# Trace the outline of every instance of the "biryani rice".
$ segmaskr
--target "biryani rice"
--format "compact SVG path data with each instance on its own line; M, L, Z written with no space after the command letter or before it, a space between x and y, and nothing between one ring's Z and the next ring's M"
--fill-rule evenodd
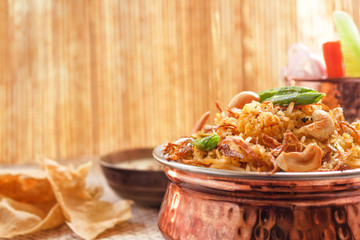
M233 107L216 114L214 125L207 125L200 131L185 139L170 143L166 146L164 151L167 155L167 159L193 165L221 169L225 169L241 171L255 171L268 172L282 170L277 168L275 160L281 152L302 152L310 143L315 143L323 150L323 156L320 167L314 171L342 170L360 167L360 141L359 136L360 122L355 122L351 124L346 124L341 107L330 110L327 106L318 103L306 105L296 106L292 103L286 107L274 105L270 102L262 102L252 101L240 109ZM323 111L330 116L334 126L332 133L326 140L315 137L310 133L303 130L307 127L316 122L313 113L319 110ZM190 139L200 138L211 134L216 134L220 135L220 141L215 149L208 151L201 150L191 144Z

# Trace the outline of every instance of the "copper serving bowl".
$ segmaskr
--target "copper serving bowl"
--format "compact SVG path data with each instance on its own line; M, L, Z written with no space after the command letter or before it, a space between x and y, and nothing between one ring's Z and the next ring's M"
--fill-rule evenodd
M331 109L340 106L344 109L344 115L347 121L352 122L360 119L360 78L285 78L285 84L290 85L303 86L310 87L320 92L326 93L326 96L322 100L323 103L331 108Z
M120 197L133 200L138 204L153 207L159 207L167 187L168 180L165 175L163 169L153 168L142 168L134 167L143 164L142 160L153 161L156 166L158 162L152 157L152 148L141 148L139 149L133 149L120 151L108 154L100 158L100 165L108 184ZM124 161L132 163L131 166L123 166Z
M153 156L165 166L165 172L170 181L159 212L158 225L163 235L167 239L277 239L360 239L360 169L343 171L299 173L289 173L281 172L271 175L264 173L260 174L255 172L240 172L199 167L167 161L163 154L163 144L154 149Z

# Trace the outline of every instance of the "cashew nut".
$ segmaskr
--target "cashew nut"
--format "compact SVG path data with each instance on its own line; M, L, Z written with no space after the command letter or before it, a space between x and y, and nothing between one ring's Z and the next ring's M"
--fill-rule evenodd
M195 132L200 131L205 124L209 117L211 113L212 112L208 111L204 113L195 125L193 129L192 128L192 133L197 133Z
M314 122L299 129L299 132L304 132L309 135L320 140L325 140L329 138L334 132L335 128L334 122L329 113L325 111L321 110L315 110L312 115Z
M278 167L287 172L307 172L312 171L318 169L321 165L321 161L323 157L323 152L321 148L315 143L310 143L312 144L308 144L303 152L288 152L290 153L282 152L276 159L276 163Z
M229 102L228 107L234 107L240 109L242 109L243 108L245 104L251 103L253 100L256 101L260 101L260 98L258 94L254 92L250 91L245 91L241 92L234 97L233 97L231 101Z

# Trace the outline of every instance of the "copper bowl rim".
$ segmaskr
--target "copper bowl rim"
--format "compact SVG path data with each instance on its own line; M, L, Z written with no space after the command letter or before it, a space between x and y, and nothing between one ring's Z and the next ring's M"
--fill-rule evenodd
M227 170L208 168L190 165L185 164L172 161L168 161L163 153L164 147L167 143L163 143L155 147L153 151L153 155L156 160L167 167L177 169L182 171L216 177L232 179L249 179L254 180L277 181L297 181L328 180L343 179L360 177L360 169L355 169L340 171L309 172L277 172L273 174L266 173L250 172L242 172L231 170Z

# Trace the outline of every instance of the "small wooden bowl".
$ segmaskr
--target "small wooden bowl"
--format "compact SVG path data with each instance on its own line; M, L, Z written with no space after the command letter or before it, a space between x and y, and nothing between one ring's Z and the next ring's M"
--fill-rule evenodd
M132 161L139 161L146 159L150 161L153 161L155 166L159 163L152 156L152 148L144 148L142 149L135 149L116 152L106 155L100 158L100 165L108 184L120 197L133 200L138 204L153 207L159 207L163 198L168 182L168 180L162 168L158 169L153 168L151 169L138 169L131 167L124 166L120 164L129 161L133 165L137 165Z

